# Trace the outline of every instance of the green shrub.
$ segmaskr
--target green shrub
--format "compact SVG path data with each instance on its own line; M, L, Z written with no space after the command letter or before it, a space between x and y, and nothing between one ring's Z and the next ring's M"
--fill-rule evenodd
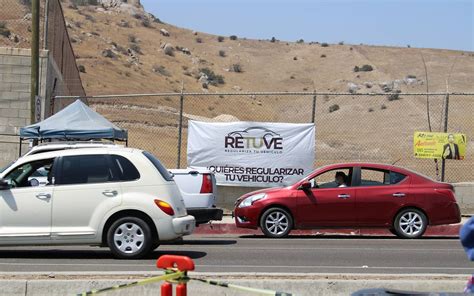
M329 47L329 44L325 42L323 42L322 44L321 42L321 47Z
M134 43L131 43L129 46L131 50L132 50L138 53L139 54L143 54L142 50L141 52L141 48L138 44Z
M218 36L217 38L218 42L223 42L225 39L226 38L222 36Z
M300 44L304 43L304 40L303 39L299 39L299 41L298 39L296 43Z
M340 109L339 105L338 104L334 104L329 107L329 112L331 113L336 111Z
M400 98L399 94L401 93L401 90L394 90L393 93L389 94L387 98L388 98L389 101L393 101L401 99Z
M138 41L136 36L132 34L128 35L128 41L131 43L137 43Z
M272 37L270 41L270 42L275 43L277 41L275 37Z
M97 22L96 21L96 20L93 16L88 14L84 14L85 19L93 23Z
M11 33L11 31L6 27L6 23L4 22L0 22L0 35L1 35L7 38L10 37Z
M27 6L31 8L31 5L32 1L30 0L20 0L20 2L19 0L20 4Z
M355 66L353 70L355 71L353 72L368 72L373 71L373 67L370 65L366 64L360 67L358 66Z
M235 35L231 35L229 38L229 39L234 41L238 39L239 38Z
M152 70L155 73L157 73L164 76L169 77L172 75L167 71L165 67L161 65L155 65L157 64L153 65Z
M214 72L214 71L208 68L202 68L198 70L206 75L210 84L216 86L219 84L224 84L224 77L215 73Z
M143 18L141 22L142 26L147 28L151 28L152 27L151 24L150 20L147 18Z
M83 6L92 5L97 6L99 4L98 1L99 0L71 0L71 3L74 5L79 6Z
M239 73L243 72L241 65L238 63L234 64L232 64L230 68L231 71L234 72Z
M219 50L219 56L222 57L226 57L226 52L223 50Z

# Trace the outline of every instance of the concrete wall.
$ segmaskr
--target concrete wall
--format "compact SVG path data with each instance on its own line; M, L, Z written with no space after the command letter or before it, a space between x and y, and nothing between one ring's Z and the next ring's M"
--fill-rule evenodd
M0 134L18 135L21 127L31 124L30 117L31 49L9 48L0 47ZM51 115L53 107L50 99L55 91L58 94L62 94L64 86L61 73L47 50L42 50L40 53L40 69L39 92L41 99L41 120ZM19 143L18 137L2 135L0 138L0 167L10 162L18 157ZM56 110L62 108L62 105L70 102L63 102L61 106L55 106Z
M263 188L249 187L223 186L218 186L217 206L225 209L229 211L232 211L236 199L246 193L253 191L262 189ZM470 214L474 214L474 182L465 182L463 183L457 183L453 184L455 188L456 198L461 209L462 214L466 215Z
M467 215L474 215L474 182L464 182L462 183L457 183L453 184L455 188L455 193L458 204L460 205L462 214Z

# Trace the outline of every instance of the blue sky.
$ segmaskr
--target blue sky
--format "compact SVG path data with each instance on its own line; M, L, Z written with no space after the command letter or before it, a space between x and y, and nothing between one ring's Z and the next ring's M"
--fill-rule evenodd
M404 46L453 49L474 51L474 0L352 0L228 0L141 0L146 10L167 23L194 30L224 36L235 35L255 39L269 39L273 36L280 40L295 41L301 38L307 42L312 41L335 43L341 41L352 44L360 44Z

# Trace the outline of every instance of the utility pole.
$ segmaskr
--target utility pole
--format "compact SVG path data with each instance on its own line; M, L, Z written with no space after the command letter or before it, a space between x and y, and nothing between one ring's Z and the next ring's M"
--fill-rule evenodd
M444 133L447 133L448 129L448 122L449 104L449 93L447 93L445 98L444 107L445 107L444 114L444 125L443 129ZM441 181L444 182L445 180L445 168L446 162L444 158L442 158L441 175Z
M36 102L36 97L39 93L38 88L39 90L38 80L39 82L39 13L40 9L39 0L32 0L31 5L32 16L31 37L31 74L30 97L30 123L32 124L36 122L36 117L35 110L36 112L36 107L35 100Z
M182 81L182 85L180 99L180 109L179 116L178 135L178 145L177 150L178 148L177 159L177 168L180 169L181 163L181 152L182 140L183 120L183 116L184 96L184 81Z

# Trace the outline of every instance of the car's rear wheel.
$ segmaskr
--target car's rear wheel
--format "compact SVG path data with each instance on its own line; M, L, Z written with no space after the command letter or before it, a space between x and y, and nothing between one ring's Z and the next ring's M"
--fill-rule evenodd
M108 245L115 257L125 259L134 259L143 257L149 253L154 245L151 229L147 223L141 219L136 217L124 217L116 220L108 229L107 238Z
M292 217L289 212L281 208L271 208L266 210L263 214L261 218L260 225L262 232L268 237L275 238L279 238L287 236L290 232L293 226L293 221Z
M410 208L401 211L396 217L394 221L394 228L398 237L412 239L421 237L424 233L426 229L428 222L426 215L418 209Z

